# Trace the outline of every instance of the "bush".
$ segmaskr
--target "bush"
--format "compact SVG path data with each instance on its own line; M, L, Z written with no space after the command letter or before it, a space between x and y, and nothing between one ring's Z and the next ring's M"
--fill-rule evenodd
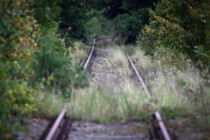
M36 60L33 65L33 67L37 76L36 80L40 82L43 81L46 87L57 89L55 90L58 91L56 92L61 91L64 93L70 93L72 87L85 86L87 85L87 81L85 72L83 71L83 67L80 65L73 65L71 62L69 53L65 47L64 41L60 39L55 35L50 35L52 36L47 35L49 36L44 36L40 39L39 44L39 48L40 48L39 52L35 52L35 60Z
M27 1L23 0L19 0L15 1L11 0L3 0L0 4L0 11L1 15L0 22L0 139L12 139L10 134L14 128L11 118L15 118L34 115L37 110L38 104L36 93L40 89L33 86L44 79L45 85L57 85L53 87L66 91L68 90L68 85L72 85L76 87L87 85L85 73L80 65L76 66L71 64L69 53L65 47L64 41L60 39L54 34L57 30L58 23L51 19L56 17L52 15L47 15L48 19L46 24L40 17L39 24L34 18L34 13L37 12L32 5L36 2L32 0ZM45 11L48 9L46 5L40 8L46 8ZM42 39L40 37L42 32ZM53 5L57 5L54 2Z
M3 1L0 5L1 18L0 19L0 139L5 139L5 133L9 133L12 125L8 126L8 121L11 117L15 116L26 115L32 115L36 110L36 100L35 95L36 91L31 87L30 83L30 79L34 79L34 73L30 66L30 65L33 60L31 56L37 49L37 41L36 36L39 36L39 27L35 20L31 15L31 10L28 10L28 6L25 1Z
M147 10L143 8L135 12L131 15L125 14L119 15L115 20L120 23L118 25L117 23L115 36L121 37L125 38L125 43L130 43L135 44L140 31L147 23L148 19L148 14Z
M206 14L208 9L206 1L201 1L191 0L181 1L177 0L171 1L167 0L163 0L157 4L154 11L150 10L150 24L144 29L143 34L143 41L145 45L149 44L148 48L149 47L159 50L162 56L167 54L166 60L169 59L173 62L174 61L181 61L180 56L180 52L185 55L184 59L187 57L192 59L195 62L201 62L199 67L204 67L209 66L209 34L209 21L208 19L210 15Z
M86 22L85 26L86 32L87 30L86 36L88 40L89 41L94 38L96 38L104 36L109 36L113 35L114 29L114 25L112 20L109 20L104 17L103 16L102 14L103 10L101 11L92 10L86 14L90 17L92 17L87 21L89 22Z

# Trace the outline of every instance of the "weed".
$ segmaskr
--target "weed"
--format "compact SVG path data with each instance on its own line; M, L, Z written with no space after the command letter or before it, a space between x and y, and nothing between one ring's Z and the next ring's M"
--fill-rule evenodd
M65 102L65 101L63 97L52 93L45 92L41 92L37 94L37 96L39 103L39 107L38 114L36 114L40 117L44 117L49 118L57 116L60 112L64 106Z

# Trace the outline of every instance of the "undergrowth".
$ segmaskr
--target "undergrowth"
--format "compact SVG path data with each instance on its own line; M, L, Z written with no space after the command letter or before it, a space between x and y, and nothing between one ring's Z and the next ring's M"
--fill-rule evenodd
M192 110L191 103L185 94L181 94L177 88L177 85L179 85L179 77L175 76L173 78L174 81L168 79L165 73L170 74L170 72L165 71L163 72L149 57L144 55L142 51L139 49L134 50L131 54L131 56L140 72L145 75L143 77L150 90L152 91L153 95L152 99L148 99L146 94L140 84L137 80L133 79L135 76L130 67L127 59L125 54L121 48L117 48L115 47L109 54L107 62L112 67L116 69L121 78L121 86L119 90L114 90L114 85L104 85L104 87L100 87L97 83L91 83L89 87L81 89L74 89L69 101L64 104L68 111L68 115L75 119L104 123L117 122L115 121L125 122L131 118L140 119L146 119L144 115L153 112L156 110L160 110L166 113L166 117L171 118L179 118L184 116ZM185 75L187 80L189 81L193 78ZM171 114L171 110L176 111ZM156 68L156 72L152 71ZM180 72L182 76L184 73ZM144 67L144 70L140 69Z
M182 69L178 69L175 67L170 67L162 65L159 59L156 59L145 55L140 46L137 47L129 46L129 48L122 48L114 46L111 50L107 58L107 62L110 67L114 68L121 79L121 83L120 88L115 85L103 85L103 88L95 81L90 79L90 86L85 88L74 88L72 92L71 97L67 100L60 96L48 94L47 99L41 93L42 97L43 105L41 112L42 116L50 116L58 114L62 107L67 107L67 113L72 119L102 123L111 123L118 122L125 123L130 120L147 120L150 118L148 114L156 111L160 111L162 117L171 120L180 120L187 119L188 125L184 124L184 127L192 127L202 131L209 130L209 126L210 120L209 115L210 97L209 99L208 77L204 78L201 74L199 70L192 65L188 64ZM131 68L126 55L124 51L128 52L149 90L152 94L152 98L148 99L146 94ZM47 110L43 109L48 104L55 104ZM189 125L190 122L194 122L193 125Z
M209 77L207 71L201 71L191 64L193 63L180 62L181 69L179 68L161 64L161 59L155 56L151 57L149 56L145 56L141 46L139 46L135 48L133 47L129 47L129 52L138 70L142 75L146 83L153 95L155 100L156 104L166 117L167 118L171 119L171 118L175 119L180 118L187 118L191 119L190 116L194 116L195 120L199 122L199 128L209 126L210 115L209 108L210 104L209 95Z

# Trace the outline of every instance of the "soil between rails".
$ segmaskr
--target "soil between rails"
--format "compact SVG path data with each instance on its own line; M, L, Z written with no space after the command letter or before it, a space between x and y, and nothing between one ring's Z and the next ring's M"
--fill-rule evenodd
M91 74L95 75L94 76L93 78L94 84L93 82L94 86L99 86L104 88L105 87L111 87L116 89L117 88L119 89L122 84L122 78L118 72L118 70L112 66L111 62L109 60L111 56L108 54L112 54L112 51L115 51L111 48L103 48L101 49L96 49L96 56L93 63Z

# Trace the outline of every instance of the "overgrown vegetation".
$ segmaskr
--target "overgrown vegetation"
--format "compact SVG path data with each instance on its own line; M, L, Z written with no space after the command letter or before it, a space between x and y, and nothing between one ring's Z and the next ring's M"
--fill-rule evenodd
M167 79L162 75L160 74L158 78L154 80L148 79L151 77L146 77L147 85L151 85L153 88L154 96L150 101L147 97L147 95L137 81L131 80L132 72L130 69L128 61L122 49L113 48L113 52L109 54L108 64L109 62L110 66L116 69L121 78L121 82L122 84L120 90L114 90L119 87L107 85L102 85L107 88L100 88L100 86L97 87L97 82L92 86L88 88L77 91L73 94L70 104L68 104L69 112L70 116L74 117L78 119L100 122L105 123L117 121L121 120L123 122L131 118L139 119L146 119L144 115L157 109L167 108L172 110L177 108L181 110L184 115L186 110L192 109L189 103L189 100L182 95L177 92L173 84L176 83L176 80L168 85ZM144 56L142 51L136 48L132 57L136 61L135 57L143 56L145 57L141 57L142 67L143 67L149 63L152 65L147 66L147 70L151 69L153 65L151 61L148 57ZM134 62L139 63L139 60ZM162 81L161 83L158 81Z
M34 79L35 75L30 65L33 60L32 55L34 51L38 49L36 37L39 35L39 27L33 16L30 16L31 11L26 8L21 8L22 4L18 1L3 1L0 6L1 11L0 26L0 115L0 138L4 139L6 134L10 131L12 126L7 124L9 119L14 115L26 115L26 114L30 115L37 110L35 102L36 100L35 96L36 92L30 85L30 79Z
M209 67L209 16L208 12L209 6L207 0L199 1L195 0L189 1L181 1L177 0L173 1L167 0L163 0L156 5L154 11L149 9L150 19L150 23L145 29L142 34L141 39L144 43L144 46L150 48L150 53L154 53L156 49L159 57L164 57L163 63L167 63L176 64L177 62L184 61L186 62L189 58L197 65L201 67Z
M37 1L33 0L2 0L0 3L0 139L7 139L12 138L11 131L16 130L12 123L12 118L41 115L47 117L55 116L59 112L62 107L67 106L69 114L78 119L102 122L109 122L115 120L120 120L124 121L130 117L139 117L143 114L159 109L171 119L175 116L196 115L203 119L195 119L197 125L201 125L206 129L209 124L209 108L210 104L209 97L209 55L210 37L209 8L209 4L207 0L186 0L182 1L178 0L113 0L41 0ZM120 76L126 78L121 82L124 84L118 95L112 88L106 91L102 89L89 86L88 78L82 66L85 58L90 47L86 45L94 38L103 37L109 35L109 40L98 42L97 47L107 44L115 42L123 46L123 49L115 48L110 55L113 59L108 60L111 66L116 68ZM129 53L137 66L139 71L144 74L146 83L154 95L153 100L147 100L142 90L136 83L131 80L131 72L123 50ZM54 104L46 111L44 108L49 104ZM125 45L130 43L134 45L126 47ZM156 107L153 106L149 103L154 103ZM175 110L173 115L172 110Z
M208 71L200 73L202 72L192 64L181 62L179 63L184 63L185 65L181 70L171 66L167 67L160 62L163 60L156 57L156 59L152 59L152 57L146 56L144 54L144 47L140 45L136 47L129 47L129 53L136 66L138 70L141 74L146 82L146 84L153 95L154 96L152 102L154 102L167 118L171 119L184 118L188 118L187 116L194 116L194 119L189 118L189 120L193 122L193 121L197 122L197 129L201 129L206 131L209 127L209 119L210 121L209 112L210 101L208 97L209 95L209 88L207 85L209 82ZM206 97L205 99L202 97Z
M101 7L105 8L104 15L108 18L115 20L115 35L121 43L130 43L135 44L137 40L142 43L145 48L147 54L156 55L162 58L162 64L166 64L179 65L178 62L183 61L187 62L191 61L199 67L204 68L209 67L209 16L208 12L209 6L207 0L198 1L196 0L191 1L191 0L184 1L176 0L175 1L169 0L158 1L156 0L143 1L129 0L120 0L115 2L108 0L103 0L98 2L104 5Z
M196 91L198 87L201 82L200 76L197 74L191 73L189 69L185 72L176 71L172 71L169 69L165 72L167 76L164 73L163 68L159 66L159 61L152 62L149 56L145 56L141 50L130 46L129 49L133 50L130 53L131 57L134 61L139 70L142 74L146 83L153 94L153 99L148 99L146 94L141 86L139 82L131 78L133 74L131 70L127 59L122 49L118 48L112 48L114 51L109 53L109 58L107 62L109 66L114 68L121 79L121 88L108 84L103 84L104 88L101 88L97 81L92 81L91 86L83 89L78 89L73 92L70 102L65 103L65 105L68 109L68 113L72 118L97 122L104 123L114 122L118 121L125 122L130 119L138 119L136 120L146 119L147 113L152 112L156 110L161 110L165 113L167 117L172 118L181 118L194 112L194 104L185 92L185 91L190 89ZM54 114L54 109L48 109L42 112L47 112L46 115L50 114ZM54 97L54 95L51 96L55 99L50 102L54 102L50 104L56 104L57 102ZM172 72L177 74L177 76L171 76ZM187 84L185 85L179 83L183 81ZM174 113L169 113L172 109ZM137 58L142 55L141 59ZM182 87L186 85L186 89ZM169 76L173 79L168 79ZM142 72L142 67L144 69Z
M56 94L65 94L69 96L72 91L72 88L87 86L87 79L81 64L71 64L71 50L65 45L64 41L57 32L58 30L58 22L55 20L60 13L59 1L41 1L37 2L32 0L25 1L21 0L14 1L10 0L4 0L0 2L0 82L0 139L12 138L11 132L14 128L10 119L14 117L29 116L35 116L40 106L38 96L42 89L48 92L53 92Z
M93 41L90 39L96 38L94 39L99 38L105 36L112 36L114 33L114 29L113 22L112 20L108 20L101 14L105 11L104 10L98 11L93 9L92 11L91 9L91 11L87 13L90 18L88 21L85 25L87 33L86 32L86 37L88 41Z

